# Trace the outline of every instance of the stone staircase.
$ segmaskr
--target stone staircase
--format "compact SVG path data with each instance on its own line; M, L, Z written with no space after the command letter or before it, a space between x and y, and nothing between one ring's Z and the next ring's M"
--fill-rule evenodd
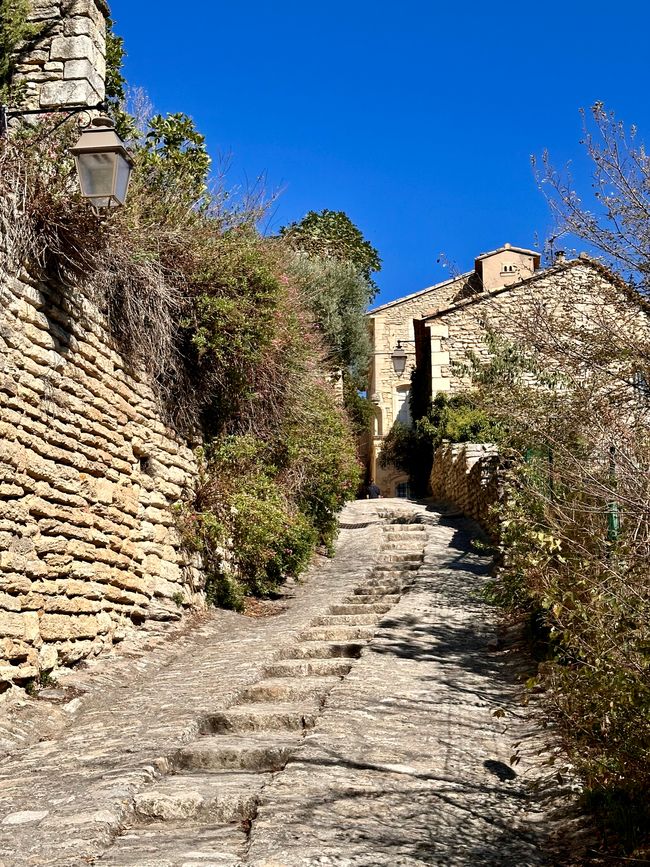
M244 689L230 708L207 716L202 722L200 736L170 757L171 774L135 797L133 825L121 833L97 863L109 867L212 867L245 863L251 824L255 819L262 792L271 775L281 772L297 751L322 714L329 692L341 683L373 637L383 616L397 603L423 561L427 532L426 524L391 523L388 516L377 565L369 577L343 600L333 602L326 613L315 617L307 628L291 640L264 669L260 680Z

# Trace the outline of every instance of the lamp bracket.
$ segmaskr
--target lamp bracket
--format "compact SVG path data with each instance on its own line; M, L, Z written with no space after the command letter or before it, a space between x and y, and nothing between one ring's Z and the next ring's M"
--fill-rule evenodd
M34 116L59 113L64 113L68 116L61 123L76 114L86 111L99 111L106 112L108 108L106 101L102 101L94 105L77 105L46 108L19 110L9 110L7 106L0 104L0 137L3 137L8 132L8 121L13 118L30 116ZM57 124L56 128L61 124Z

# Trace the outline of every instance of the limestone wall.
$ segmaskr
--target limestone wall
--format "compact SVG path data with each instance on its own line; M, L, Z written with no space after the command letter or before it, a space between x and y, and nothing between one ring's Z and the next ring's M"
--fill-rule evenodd
M12 277L0 272L0 684L29 678L59 662L69 663L100 651L122 637L125 629L148 618L178 618L180 603L200 600L196 590L200 576L188 566L175 526L173 506L194 483L196 467L190 447L164 424L146 376L130 368L112 344L100 313L86 300L82 309L71 310L71 301L53 287L31 280L27 274Z
M40 27L39 35L17 67L15 79L24 81L26 88L25 108L31 109L78 105L95 105L105 98L104 82L106 71L106 16L109 10L104 0L31 0L30 20Z
M452 503L466 515L478 521L488 530L493 526L494 521L490 513L491 506L498 502L499 488L497 469L497 447L490 444L462 443L444 443L435 451L431 477L432 497Z
M564 343L578 349L581 342L588 346L590 333L594 328L605 334L608 329L620 330L621 322L630 333L648 334L648 312L639 299L632 299L595 264L587 260L574 260L537 273L536 277L509 288L476 296L449 308L426 320L431 336L432 393L463 390L472 380L461 370L468 362L469 353L479 360L489 361L490 350L486 343L486 329L490 328L498 335L514 343L531 338L527 331L527 322L547 323Z
M463 287L467 278L463 277L443 283L372 310L368 315L371 329L373 352L369 374L369 393L376 406L369 472L376 480L384 496L395 496L399 484L408 480L406 475L393 467L383 468L379 466L378 459L384 439L390 431L409 392L411 372L415 364L416 353L414 342L404 343L403 347L408 356L404 373L398 374L394 371L391 355L399 340L414 341L414 320L419 320L439 308L447 306Z

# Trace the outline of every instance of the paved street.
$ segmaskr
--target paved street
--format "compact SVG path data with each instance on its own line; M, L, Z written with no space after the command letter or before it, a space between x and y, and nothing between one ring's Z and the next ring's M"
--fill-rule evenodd
M400 501L382 500L353 503L344 511L336 557L314 565L304 584L291 587L269 617L253 618L220 611L199 619L194 630L161 631L62 679L63 688L19 710L12 722L0 727L7 753L0 766L0 866L26 865L128 867L282 867L317 865L544 865L569 863L554 843L571 797L550 785L545 731L520 701L526 658L507 642L495 642L495 614L478 595L489 565L469 544L477 530L467 521Z

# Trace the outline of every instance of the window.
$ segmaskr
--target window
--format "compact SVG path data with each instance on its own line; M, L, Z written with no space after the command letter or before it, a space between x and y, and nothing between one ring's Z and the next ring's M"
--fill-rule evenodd
M410 426L411 422L409 398L410 388L407 386L396 388L394 399L394 416L395 420L405 425Z
M503 264L501 274L508 273L515 273L518 271L518 267L516 265L512 264Z

